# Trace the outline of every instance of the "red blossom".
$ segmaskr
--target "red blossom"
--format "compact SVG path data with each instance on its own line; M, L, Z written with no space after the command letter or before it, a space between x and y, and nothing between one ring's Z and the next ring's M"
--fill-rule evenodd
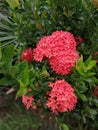
M48 95L49 96L47 101L46 104L51 110L52 112L57 114L59 112L66 112L70 111L74 109L77 102L77 98L75 94L74 95L74 90L71 85L63 80L56 80L56 82L54 83L50 83L50 86L52 89Z
M26 107L28 109L33 107L32 102L34 101L34 97L32 96L27 96L23 95L22 98L22 102Z
M84 40L79 36L75 37L75 38L77 46L78 45L82 43L83 43Z
M97 85L94 89L94 96L98 97L98 87Z
M21 60L26 60L28 63L32 62L33 58L33 52L32 48L27 48L29 49L23 50L21 57Z

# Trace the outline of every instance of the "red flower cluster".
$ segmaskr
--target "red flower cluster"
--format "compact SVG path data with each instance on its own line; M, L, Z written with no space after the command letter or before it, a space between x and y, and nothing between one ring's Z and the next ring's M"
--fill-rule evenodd
M70 73L72 68L75 64L75 62L79 57L79 56L76 51L76 42L73 36L70 32L64 31L56 31L51 34L53 35L43 37L39 42L37 45L36 49L34 51L34 58L36 61L40 61L40 62L44 59L42 58L47 58L49 62L52 69L58 74L60 74L65 75Z
M94 89L94 96L98 97L98 87L97 85Z
M27 96L23 95L22 98L22 102L26 107L27 109L32 108L33 110L33 105L32 104L34 100L33 96Z
M78 45L82 43L83 43L84 40L79 36L75 37L75 38L77 46Z
M28 63L32 62L33 58L33 49L31 48L27 48L29 49L23 50L21 57L22 60L26 60Z
M77 98L75 94L74 95L74 90L71 85L66 82L63 80L58 80L54 83L50 83L50 86L52 89L48 94L49 97L46 104L51 110L52 112L57 114L59 112L67 112L73 110L77 102Z

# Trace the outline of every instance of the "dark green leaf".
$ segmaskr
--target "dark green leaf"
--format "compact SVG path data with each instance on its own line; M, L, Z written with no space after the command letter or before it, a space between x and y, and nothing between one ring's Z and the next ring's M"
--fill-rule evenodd
M0 14L0 19L7 21L9 24L13 25L13 24L6 16L1 13Z
M11 78L3 77L5 78L0 79L0 86L11 86L16 83L16 80L15 80Z
M0 41L3 41L15 39L15 36L4 36L3 38L3 35L0 39Z

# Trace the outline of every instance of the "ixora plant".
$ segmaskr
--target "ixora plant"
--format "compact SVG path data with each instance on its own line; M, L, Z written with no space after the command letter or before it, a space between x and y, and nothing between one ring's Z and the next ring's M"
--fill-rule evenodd
M21 59L23 60L27 60L28 62L29 63L34 60L41 62L43 61L41 60L47 59L49 63L52 70L58 74L62 75L66 75L72 72L72 68L75 64L76 60L80 57L79 56L76 51L76 43L72 34L68 32L61 31L57 31L53 33L51 34L53 35L43 37L39 42L37 45L37 47L33 50L30 48L25 51L22 52L22 56ZM50 90L47 90L46 88L45 96L46 104L50 109L51 107L52 112L56 113L61 112L65 112L69 110L73 110L74 107L77 102L77 98L74 93L74 90L70 84L64 81L64 79L55 79L57 80L52 83L50 80L50 84L48 84ZM32 107L32 101L34 101L34 97L30 96L29 98L25 96L23 96L23 102L26 106L27 108ZM40 86L38 84L38 86L40 90ZM29 92L33 91L35 90L32 90ZM56 77L57 76L53 77L56 78ZM30 101L29 99L30 97ZM47 68L47 65L46 66ZM30 89L30 86L29 87Z
M5 86L12 88L17 91L16 98L22 97L22 102L28 110L39 110L40 108L47 111L51 111L55 116L57 120L60 130L73 130L72 127L79 126L79 130L98 129L98 67L98 40L97 13L98 13L97 9L93 8L91 1L82 0L78 1L79 0L62 0L62 2L59 0L57 2L49 0L19 0L5 0L3 5L6 10L1 7L0 20L0 73L0 86ZM90 127L88 123L92 124Z
M25 105L27 109L32 109L34 110L41 107L43 109L52 111L57 118L58 123L61 129L68 130L67 125L70 125L66 121L66 116L69 116L78 120L82 122L86 123L88 119L97 120L98 104L98 87L96 87L98 83L96 66L97 66L96 60L92 60L93 56L89 56L84 62L83 60L83 56L79 56L79 52L77 51L77 47L85 41L79 36L74 39L74 35L67 31L55 31L50 35L42 37L37 44L35 48L28 48L22 51L19 58L13 63L13 58L16 56L13 45L10 45L3 49L3 54L1 51L0 56L1 60L0 65L2 72L3 77L0 81L0 85L5 83L5 86L12 85L17 91L16 97L22 96L22 101L24 105Z

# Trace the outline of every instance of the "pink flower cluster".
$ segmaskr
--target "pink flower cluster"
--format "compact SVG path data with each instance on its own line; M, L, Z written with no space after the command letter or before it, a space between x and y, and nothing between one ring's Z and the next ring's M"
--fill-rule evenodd
M27 96L23 95L22 98L22 102L26 107L28 109L32 108L34 106L32 104L34 100L33 96Z
M65 75L70 73L72 69L72 68L75 64L76 60L80 57L79 56L76 51L76 42L73 36L70 32L64 31L56 31L51 34L53 35L48 36L44 36L38 43L36 48L34 50L34 58L36 61L40 61L40 62L45 58L47 58L51 67L53 70L54 71L58 74Z
M33 49L31 48L27 48L29 49L23 50L21 57L22 60L26 60L28 63L32 62L33 58Z
M58 80L54 83L50 83L50 86L52 89L48 94L49 97L46 103L46 105L50 108L52 112L57 114L59 112L67 112L73 110L77 102L77 98L75 94L74 95L74 90L71 85L66 82L63 80Z

